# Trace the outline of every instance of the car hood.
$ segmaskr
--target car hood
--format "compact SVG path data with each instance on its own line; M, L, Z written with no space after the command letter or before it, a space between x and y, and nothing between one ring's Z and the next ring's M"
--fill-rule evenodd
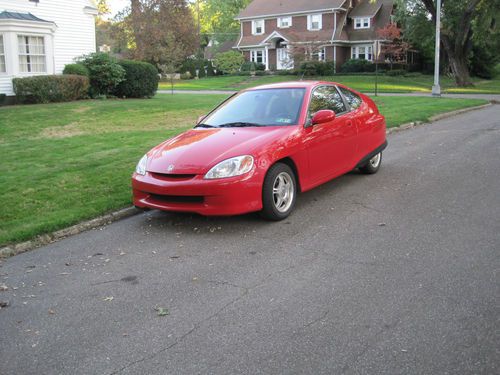
M153 149L148 154L148 163L147 170L154 173L175 174L204 174L217 163L228 158L243 155L250 155L255 156L267 146L275 142L286 139L294 130L295 126L285 127L254 127L242 128L192 129L164 142Z

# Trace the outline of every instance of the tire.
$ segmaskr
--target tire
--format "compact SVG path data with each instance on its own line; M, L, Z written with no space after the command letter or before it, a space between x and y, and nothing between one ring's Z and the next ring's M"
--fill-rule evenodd
M382 152L380 152L374 156L363 166L359 168L360 172L364 174L373 174L377 173L380 168L382 161Z
M297 186L295 174L289 166L283 163L275 163L268 171L263 184L262 194L263 208L261 212L261 216L269 220L277 221L282 220L289 216L293 210L295 205L297 193Z

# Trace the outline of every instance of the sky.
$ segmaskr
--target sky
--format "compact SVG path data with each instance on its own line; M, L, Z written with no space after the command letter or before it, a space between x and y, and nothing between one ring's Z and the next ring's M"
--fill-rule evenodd
M108 0L107 2L109 6L111 9L111 18L124 8L130 4L130 1L128 0Z

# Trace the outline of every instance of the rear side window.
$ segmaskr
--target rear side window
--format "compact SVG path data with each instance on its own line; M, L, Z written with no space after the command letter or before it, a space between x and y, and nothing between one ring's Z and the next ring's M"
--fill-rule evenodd
M355 93L347 89L342 87L338 87L344 96L346 100L352 109L354 110L360 107L362 103L362 99Z
M343 100L341 96L337 90L334 86L320 86L314 90L310 103L309 114L310 117L315 113L321 110L331 110L338 114L346 111L347 110Z

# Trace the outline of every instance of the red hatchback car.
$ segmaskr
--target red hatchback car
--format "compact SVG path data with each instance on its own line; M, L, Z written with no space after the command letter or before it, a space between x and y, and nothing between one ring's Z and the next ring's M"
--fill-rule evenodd
M380 168L383 151L387 145L385 119L369 97L337 83L302 81L261 86L242 91L226 100L207 115L201 118L194 128L162 143L151 150L139 161L132 179L134 201L135 207L180 212L192 212L204 215L232 215L258 211L267 219L278 220L286 218L294 208L298 191L303 192L359 167L362 173L373 174Z

